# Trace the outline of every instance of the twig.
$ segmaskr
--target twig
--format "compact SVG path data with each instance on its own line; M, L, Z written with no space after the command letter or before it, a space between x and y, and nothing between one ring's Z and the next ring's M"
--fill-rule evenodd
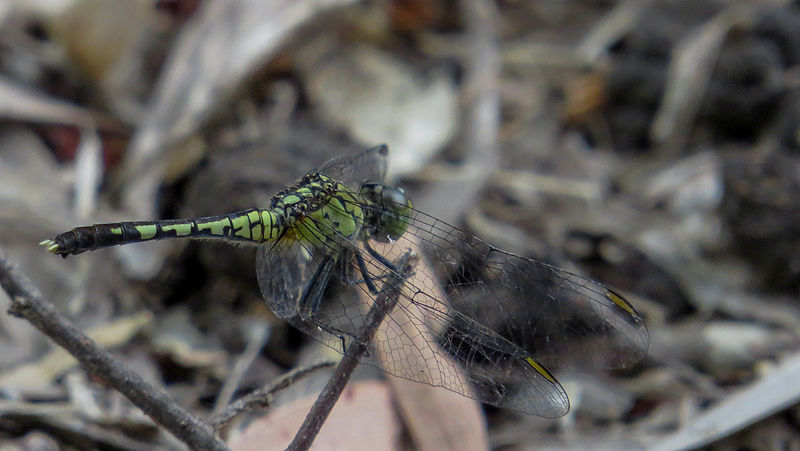
M357 339L351 343L327 384L310 410L292 442L287 449L292 451L309 449L357 366L361 357L367 350L367 344L371 343L385 317L393 310L403 287L403 282L413 270L417 257L413 252L409 251L402 255L395 264L400 274L393 272L367 313L364 324L359 332Z
M310 365L296 368L277 378L270 386L262 388L250 393L229 405L212 418L212 424L217 433L234 417L244 411L267 408L272 402L274 393L287 387L294 383L297 379L301 378L312 372L322 368L335 365L335 361L323 361Z
M800 376L800 354L794 354L783 361L770 373L746 388L735 393L706 411L697 415L683 427L666 436L650 438L648 448L658 450L683 449L696 449L702 447L742 429L795 404L800 400L800 387L796 382Z
M0 284L8 295L11 301L10 314L24 318L60 345L79 361L87 371L121 393L155 421L187 444L191 449L228 450L227 446L215 436L212 428L173 402L165 393L146 382L138 375L85 335L74 325L58 313L54 306L45 300L39 291L17 266L11 263L0 248Z
M226 378L225 382L216 399L213 414L215 416L219 414L228 405L241 381L247 371L258 356L261 350L268 340L269 336L269 327L264 323L260 323L249 324L247 332L247 344L243 353L237 360L231 372Z
M674 49L667 76L667 82L661 103L650 127L650 135L659 148L658 152L665 156L674 156L683 149L688 140L694 122L699 112L723 45L731 29L744 22L751 20L743 16L743 12L748 10L732 6L723 10L692 33L687 34Z
M23 427L46 431L52 435L59 437L64 446L72 444L74 448L83 449L112 449L120 451L131 450L142 450L146 445L149 451L166 451L172 448L166 445L159 446L145 443L143 434L135 438L126 435L122 432L99 426L87 419L72 405L48 403L27 403L4 400L0 400L0 415L3 419L5 431L9 429L9 424L18 424Z

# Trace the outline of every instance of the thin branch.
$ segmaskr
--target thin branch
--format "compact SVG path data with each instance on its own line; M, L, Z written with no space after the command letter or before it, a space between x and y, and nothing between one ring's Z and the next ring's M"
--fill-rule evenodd
M350 344L334 373L310 410L292 442L287 449L294 451L309 449L357 366L362 356L367 350L367 344L371 343L380 325L396 304L403 287L403 281L410 275L418 257L410 251L402 255L395 264L400 273L393 272L367 313L364 324L359 332L357 339Z
M330 366L334 366L335 362L330 360L320 362L310 365L296 368L279 377L271 384L267 387L262 388L250 393L227 406L211 419L215 431L219 432L234 417L242 412L266 408L272 403L274 394L279 391L293 384L296 380L305 376L316 370Z
M234 364L233 369L227 377L224 384L217 397L213 411L213 416L217 415L228 406L245 374L257 357L269 338L269 328L265 323L259 322L248 325L247 331L247 344L244 351ZM214 428L218 431L218 427Z
M145 445L141 438L130 437L121 432L95 424L87 418L73 405L46 403L29 403L4 400L0 400L0 414L3 420L5 430L9 430L9 424L17 424L21 427L37 429L59 437L60 444L66 448L70 445L78 449L111 449L121 451L129 450L134 451L141 450ZM148 451L167 451L175 447L167 445L148 445Z
M81 363L86 370L122 394L154 420L193 449L214 450L225 450L229 449L214 433L211 427L173 402L165 393L148 383L116 358L85 335L73 324L58 313L54 306L45 300L39 291L17 266L7 259L2 249L0 249L0 284L8 295L11 301L10 314L24 318L66 350Z

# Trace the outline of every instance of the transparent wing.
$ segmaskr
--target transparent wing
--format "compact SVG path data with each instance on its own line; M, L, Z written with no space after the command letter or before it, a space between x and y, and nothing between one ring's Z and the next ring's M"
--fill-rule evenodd
M357 336L363 317L363 313L353 313L364 307L355 304L326 302L312 316L311 312L329 287L332 273L338 285L330 288L334 289L347 287L349 269L347 263L353 259L350 247L329 243L325 246L315 247L307 243L327 241L320 234L319 230L332 230L332 226L310 225L311 218L306 217L297 221L294 232L278 240L275 244L262 246L257 250L256 271L261 293L271 310L279 317L285 319L294 326L340 352L344 352L344 347ZM344 236L338 235L339 241L346 242Z
M533 360L528 353L511 342L453 310L439 297L431 296L436 287L422 288L431 282L423 262L415 268L415 274L405 282L400 300L392 312L385 319L373 342L368 344L370 352L363 362L383 369L396 376L444 388L487 403L526 413L550 417L563 416L569 409L568 398L559 383ZM395 260L411 248L372 242L381 258L377 258L365 250L362 243L350 243L345 246L329 245L311 250L299 240L284 239L271 249L264 247L258 251L258 276L263 295L272 309L291 324L339 352L359 336L367 313L376 295L364 280L368 278L377 290L396 273L385 262ZM303 299L321 283L327 286L328 280L319 276L327 264L333 264L331 289L359 288L327 297L319 309L312 312L303 308ZM305 227L300 223L297 228L309 234L321 227ZM284 265L293 265L285 270L277 269Z
M383 180L386 173L388 161L388 147L385 145L378 145L356 155L339 157L330 160L314 171L327 175L333 179L338 181L353 190L357 191L363 181L368 180Z
M426 289L438 286L446 293L453 311L463 316L451 321L448 332L441 336L446 348L458 349L460 337L466 335L479 324L492 330L529 353L547 367L588 366L603 368L624 368L636 363L646 354L649 340L644 320L628 302L618 294L601 284L538 261L518 256L496 248L475 237L419 211L412 211L408 231L394 245L406 246L413 242L419 242L434 268L426 277Z
M643 319L627 301L603 285L541 262L505 252L419 211L412 211L408 219L408 231L392 244L370 242L388 260L410 249L420 249L425 258L406 284L402 299L386 321L387 332L377 336L374 346L385 370L394 375L450 389L493 405L550 417L564 415L570 406L562 388L545 368L586 365L605 368L627 367L639 361L647 351L649 339ZM362 251L360 258L365 260L370 279L384 279L389 267ZM468 383L438 362L447 357L463 367ZM343 313L354 326L363 320L362 310ZM361 283L363 294L369 294Z
M565 392L556 379L525 350L453 308L441 291L441 287L431 283L429 263L423 258L410 278L406 280L401 298L395 308L388 316L373 343L375 354L382 368L393 375L435 386L439 386L489 404L526 413L550 417L562 417L569 409L569 402ZM388 258L419 247L373 243L383 256ZM370 278L380 278L387 272L392 272L383 263L373 258L367 265ZM370 296L363 284L361 298Z
M256 272L262 295L267 302L271 310L280 318L288 318L297 314L299 308L298 304L305 289L318 269L323 256L315 252L306 245L295 239L283 238L272 244L267 244L258 248L256 262Z

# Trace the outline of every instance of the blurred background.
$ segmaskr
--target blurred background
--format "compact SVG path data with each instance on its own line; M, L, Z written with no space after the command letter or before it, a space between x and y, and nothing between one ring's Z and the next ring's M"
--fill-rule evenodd
M496 449L685 447L800 449L800 309L800 72L800 4L787 1L645 1L333 0L129 1L51 0L0 4L0 244L62 312L186 408L204 417L298 365L336 356L276 318L261 299L255 277L254 250L211 243L171 241L115 248L64 260L48 255L37 243L80 224L211 215L266 205L272 194L333 156L353 154L381 142L390 145L390 180L407 188L415 206L507 250L556 265L616 287L645 315L651 339L649 356L635 368L613 373L557 374L570 395L573 410L563 419L547 420L495 409L463 408L400 388L375 369L362 369L343 400L342 413L318 439L319 449ZM90 378L44 336L20 319L0 314L0 438L4 449L165 449L181 446L122 397ZM236 449L284 448L328 374L321 371L294 384L272 408L230 426L224 433Z

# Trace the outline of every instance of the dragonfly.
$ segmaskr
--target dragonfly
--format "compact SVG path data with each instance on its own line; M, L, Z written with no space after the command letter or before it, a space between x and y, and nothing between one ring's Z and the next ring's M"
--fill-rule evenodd
M39 243L51 253L65 257L108 247L153 240L185 238L208 239L256 245L256 272L261 293L274 314L341 353L358 337L370 307L382 290L393 289L398 297L368 347L366 361L395 376L447 389L482 402L521 413L553 418L565 415L570 407L568 396L551 370L569 367L628 368L645 356L649 342L645 320L623 296L602 284L551 265L507 252L413 207L404 189L385 182L388 147L382 144L355 155L332 159L273 196L267 208L254 208L223 215L188 219L123 222L78 227ZM411 272L401 274L395 265L399 257L417 255Z

